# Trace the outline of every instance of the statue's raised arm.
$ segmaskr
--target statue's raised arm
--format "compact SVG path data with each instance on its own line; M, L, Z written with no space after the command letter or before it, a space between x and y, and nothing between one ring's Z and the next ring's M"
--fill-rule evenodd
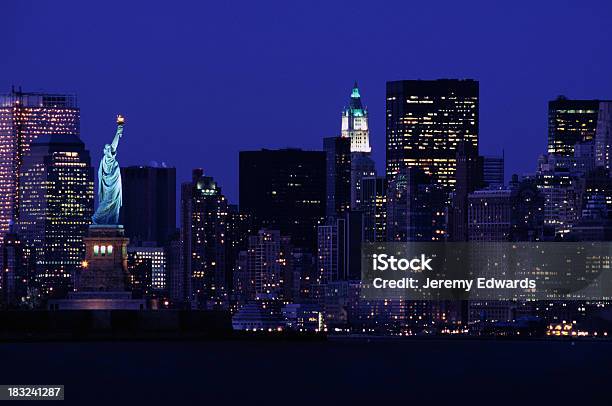
M111 144L112 149L115 151L117 150L119 140L122 136L124 123L125 121L124 117L122 115L118 115L117 118L117 128L115 136Z
M92 219L93 223L97 225L118 225L119 221L119 213L122 202L122 189L120 169L119 165L116 159L116 154L119 140L122 136L125 119L121 115L117 115L117 128L115 136L111 144L106 144L104 148L104 155L100 162L98 173L98 207Z

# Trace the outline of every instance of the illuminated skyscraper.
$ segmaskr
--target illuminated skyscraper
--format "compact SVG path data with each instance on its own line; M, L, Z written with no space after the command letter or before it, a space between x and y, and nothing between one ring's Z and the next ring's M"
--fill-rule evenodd
M572 156L574 153L574 148L575 144L586 141L594 140L597 126L599 105L601 103L597 100L570 100L563 96L559 96L556 100L549 101L548 110L548 153L551 154Z
M61 296L72 289L75 275L81 266L85 250L83 239L91 222L94 203L94 177L89 154L81 140L75 135L41 135L30 146L30 151L23 159L19 174L19 196L18 229L25 242L32 247L35 264L35 284L41 289L41 293L56 296Z
M228 210L227 201L219 186L212 177L204 176L203 169L194 169L192 176L192 181L183 183L181 189L181 228L183 247L183 262L187 274L191 276L191 287L193 296L197 301L198 307L208 309L222 307L227 305L227 281L225 264L227 220Z
M442 80L407 80L387 82L386 99L386 172L389 182L405 167L419 166L425 173L433 176L434 181L440 184L448 191L452 191L455 181L456 159L456 148L460 141L472 142L478 154L479 114L479 83L473 80L440 79Z
M9 221L16 218L18 211L18 194L19 170L25 156L30 148L30 144L39 136L45 134L72 135L79 136L80 116L75 95L32 93L27 93L13 90L10 94L0 95L0 238L8 231Z
M351 152L362 152L367 153L371 152L369 141L369 136L368 113L367 108L363 107L360 94L357 83L355 83L350 97L349 104L342 112L342 116L341 137L346 138L350 138L351 142Z

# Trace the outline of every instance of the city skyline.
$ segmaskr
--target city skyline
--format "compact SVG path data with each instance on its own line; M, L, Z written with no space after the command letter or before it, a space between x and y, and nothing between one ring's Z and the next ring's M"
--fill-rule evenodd
M79 10L65 5L6 5L6 15L16 15L2 26L6 56L0 64L0 91L7 92L13 84L28 90L63 91L78 94L83 113L81 135L94 155L101 149L103 135L113 130L109 117L120 111L130 117L131 140L126 138L122 165L147 165L149 160L165 161L170 166L177 166L177 179L189 179L192 168L202 167L222 185L230 201L237 202L238 150L295 146L319 150L321 138L339 134L339 115L347 102L352 82L358 80L364 103L369 109L372 153L379 173L383 170L385 80L409 79L474 78L481 83L481 154L498 156L504 148L507 158L506 175L535 171L534 159L547 148L547 103L563 93L570 99L605 99L612 91L612 79L604 73L610 70L611 60L603 51L610 29L603 18L611 4L602 2L599 6L529 4L498 10L485 3L436 5L413 5L390 2L383 7L357 2L348 11L339 5L286 6L274 3L230 9L223 5L200 5L193 9L165 9L151 4L143 16L138 6L121 4L122 18L136 22L114 33L106 22L113 18L115 7L106 6L89 15L87 21L77 17ZM33 23L57 38L41 47L26 28ZM296 105L306 105L308 118L297 121ZM344 33L359 30L361 41L347 42ZM412 50L388 55L405 41ZM572 27L572 37L559 36L561 27ZM134 146L142 144L142 154L150 158L143 162ZM518 119L499 125L509 112ZM362 63L346 63L353 57L364 59ZM176 148L167 150L167 140L171 138ZM571 49L581 49L580 55L572 56ZM78 52L79 58L63 58ZM200 26L198 15L207 23ZM567 55L560 64L558 55ZM461 43L450 38L466 38Z

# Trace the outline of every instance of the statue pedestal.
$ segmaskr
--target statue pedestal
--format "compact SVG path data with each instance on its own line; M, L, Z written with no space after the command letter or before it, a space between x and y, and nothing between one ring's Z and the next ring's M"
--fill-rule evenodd
M90 225L88 234L84 239L86 250L85 260L81 271L77 278L75 292L70 293L67 300L57 300L49 302L51 310L74 309L94 309L98 310L127 309L144 309L144 300L134 300L130 291L128 291L127 250L129 239L125 237L123 226L119 225Z
M130 240L124 236L124 228L119 225L102 226L98 225L91 225L88 234L84 239L86 250L85 261L76 285L76 291L81 292L117 292L126 291L128 279L127 262L127 246Z

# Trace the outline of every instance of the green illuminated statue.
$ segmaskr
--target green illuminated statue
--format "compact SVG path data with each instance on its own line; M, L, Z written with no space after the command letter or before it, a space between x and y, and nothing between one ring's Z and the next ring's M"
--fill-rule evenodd
M92 219L95 225L119 225L119 214L122 203L122 188L120 168L116 158L118 143L123 133L124 119L120 114L117 118L117 128L115 136L111 144L106 144L104 148L104 155L100 162L98 173L98 195L99 205Z

